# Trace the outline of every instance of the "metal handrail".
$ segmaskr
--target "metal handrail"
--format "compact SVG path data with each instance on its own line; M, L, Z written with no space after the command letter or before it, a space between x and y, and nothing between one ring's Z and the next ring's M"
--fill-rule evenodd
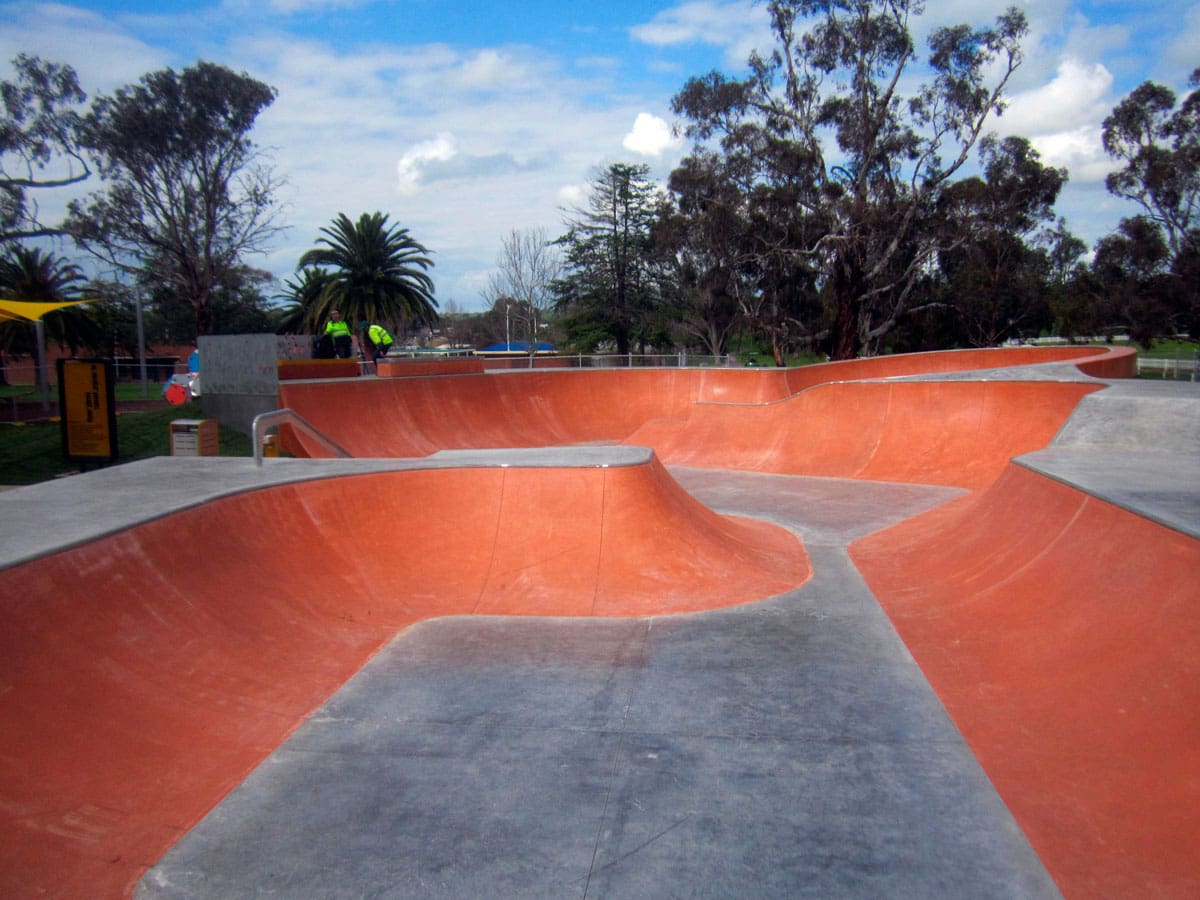
M252 422L252 439L256 466L261 466L263 462L263 454L262 447L267 428L287 422L296 426L307 433L327 450L336 456L342 458L348 458L352 455L341 446L323 434L300 414L289 408L283 408L258 414Z

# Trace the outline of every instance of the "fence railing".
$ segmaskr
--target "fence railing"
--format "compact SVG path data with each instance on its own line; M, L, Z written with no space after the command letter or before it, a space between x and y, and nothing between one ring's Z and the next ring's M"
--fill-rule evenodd
M732 356L714 356L680 352L665 354L600 354L538 355L531 360L529 355L497 356L488 357L485 361L485 366L490 369L569 368L638 368L729 367L738 364Z
M1162 379L1186 380L1194 382L1200 381L1200 355L1192 358L1150 358L1139 355L1137 362L1139 375L1150 373L1161 374Z

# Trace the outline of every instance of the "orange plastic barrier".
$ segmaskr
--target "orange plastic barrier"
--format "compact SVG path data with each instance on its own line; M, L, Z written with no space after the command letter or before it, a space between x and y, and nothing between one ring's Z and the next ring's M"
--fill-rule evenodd
M1064 894L1074 897L1200 897L1197 845L1200 830L1200 625L1196 607L1200 542L1014 465L989 490L853 543L850 554Z
M658 463L612 468L493 468L420 470L350 477L265 489L224 499L4 571L0 593L0 897L97 897L129 892L141 874L398 631L423 617L460 613L639 616L703 609L771 597L805 582L812 572L798 537L773 525L716 515L683 492Z

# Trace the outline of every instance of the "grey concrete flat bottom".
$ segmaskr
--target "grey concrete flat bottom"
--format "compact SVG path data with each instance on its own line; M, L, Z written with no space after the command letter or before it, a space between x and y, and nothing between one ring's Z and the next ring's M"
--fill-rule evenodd
M806 540L816 575L801 589L763 602L701 614L629 620L460 617L423 622L397 637L152 869L137 889L140 897L1040 897L1057 895L1056 888L844 552L848 540L957 495L949 489L674 469L681 483L713 508L767 518L796 529Z

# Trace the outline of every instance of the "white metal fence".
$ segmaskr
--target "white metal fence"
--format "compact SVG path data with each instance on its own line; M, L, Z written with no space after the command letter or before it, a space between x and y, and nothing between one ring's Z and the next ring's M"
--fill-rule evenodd
M717 356L694 354L682 352L662 354L578 354L567 357L575 368L626 368L649 367L727 367L735 364L730 355Z
M1200 381L1200 355L1190 358L1149 358L1138 355L1138 375L1146 374L1159 375L1164 379L1183 380L1195 382Z

